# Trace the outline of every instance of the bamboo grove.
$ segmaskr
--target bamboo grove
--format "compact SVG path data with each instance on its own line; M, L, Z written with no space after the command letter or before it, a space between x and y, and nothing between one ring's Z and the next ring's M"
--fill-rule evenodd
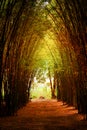
M28 101L30 94L30 90L34 77L37 73L38 67L34 65L35 61L35 56L36 52L41 45L42 41L47 42L45 40L45 36L48 35L50 39L54 39L54 43L58 52L58 53L50 47L50 45L46 44L48 47L48 51L50 51L52 60L52 69L50 64L47 65L48 71L48 75L50 79L51 90L52 94L52 98L57 98L57 100L61 100L66 103L75 106L78 110L78 112L87 115L87 13L86 9L87 5L85 0L1 0L0 3L0 116L11 115L15 113L19 108L25 105ZM52 86L51 79L53 75L53 84ZM58 91L56 96L55 91ZM59 55L59 59L58 57L57 53Z

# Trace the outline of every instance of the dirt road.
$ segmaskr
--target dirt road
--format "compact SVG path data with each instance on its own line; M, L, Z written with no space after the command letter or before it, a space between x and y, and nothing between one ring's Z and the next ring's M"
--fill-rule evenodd
M77 110L73 109L75 108L70 106L64 105L63 106L62 102L58 102L55 100L47 100L41 99L43 100L33 100L30 102L24 107L20 109L17 113L17 115L10 117L6 117L0 118L0 130L87 130L87 121L82 121L83 117L83 116L78 114Z

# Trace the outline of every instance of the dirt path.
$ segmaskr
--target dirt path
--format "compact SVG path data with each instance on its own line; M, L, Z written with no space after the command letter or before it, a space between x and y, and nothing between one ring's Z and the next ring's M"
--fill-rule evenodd
M62 105L62 102L58 102L55 100L32 100L32 102L30 102L24 107L18 111L17 116L2 118L0 118L0 130L87 130L87 123L86 121L82 121L82 116L77 114L77 109L76 111L73 107L69 107L66 105Z

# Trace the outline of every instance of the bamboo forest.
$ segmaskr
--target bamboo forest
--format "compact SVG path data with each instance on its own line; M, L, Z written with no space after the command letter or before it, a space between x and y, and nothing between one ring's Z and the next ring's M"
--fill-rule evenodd
M0 0L0 117L4 117L13 116L17 111L26 106L28 102L32 102L33 99L52 100L56 100L57 103L61 101L65 104L75 107L76 110L78 110L78 114L81 114L85 116L85 120L87 120L87 4L86 0Z

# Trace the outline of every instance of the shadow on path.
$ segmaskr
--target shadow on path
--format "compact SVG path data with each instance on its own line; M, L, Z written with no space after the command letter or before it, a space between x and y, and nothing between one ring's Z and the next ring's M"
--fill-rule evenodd
M0 130L87 130L87 123L86 121L82 121L83 117L83 116L78 114L77 110L73 107L72 106L62 105L62 102L58 102L55 100L47 100L41 99L43 100L33 100L26 105L26 106L22 108L18 111L17 116L8 117L0 118Z

